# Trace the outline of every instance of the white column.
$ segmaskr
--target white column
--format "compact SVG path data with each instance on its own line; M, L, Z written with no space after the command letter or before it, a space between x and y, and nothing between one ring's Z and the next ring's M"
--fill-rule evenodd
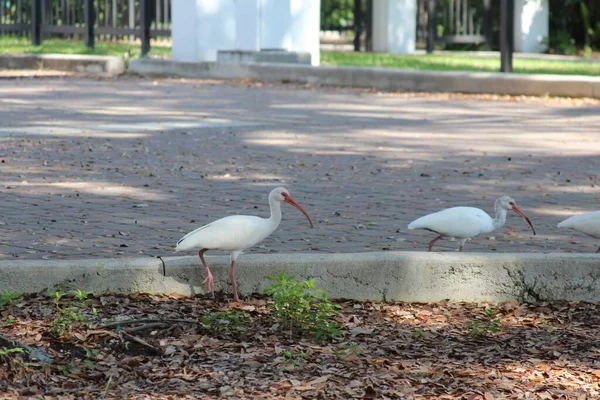
M387 44L387 8L388 10L387 0L382 0L378 1L373 1L372 22L372 39L373 51L378 52L387 52L388 47Z
M235 45L236 33L235 0L174 0L172 4L172 19L173 59L177 61L216 61L217 50L226 49L233 49Z
M516 52L531 53L543 53L547 48L543 41L549 34L549 0L515 0L514 43Z
M320 0L262 0L261 9L261 17L260 40L261 49L282 49L290 51L310 52L312 65L319 65L320 59Z
M235 0L235 16L236 24L235 47L236 50L258 51L260 48L260 0Z
M172 4L172 58L178 61L193 61L197 60L197 41L195 40L196 32L196 22L197 18L196 9L196 0L174 0Z
M257 51L263 49L274 48L311 53L312 65L319 65L320 0L172 0L172 17L173 59L177 61L216 61L217 50L242 50Z
M373 31L372 35L374 52L388 52L394 54L414 54L416 45L417 0L375 0L373 3L373 22L372 20Z
M292 0L261 0L261 14L260 37L261 49L277 49L290 50L292 43L291 36L289 29L292 22L291 9L291 4Z
M294 17L290 28L292 39L292 49L295 51L304 51L311 53L311 63L314 67L320 65L320 18L321 0L291 0L291 10Z

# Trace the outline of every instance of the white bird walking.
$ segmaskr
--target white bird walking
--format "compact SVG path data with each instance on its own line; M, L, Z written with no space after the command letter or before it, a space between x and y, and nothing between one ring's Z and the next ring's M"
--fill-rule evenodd
M561 222L556 226L559 228L569 228L583 233L594 238L600 239L600 211L594 211L596 212L591 212L574 216L567 219ZM600 254L600 248L595 252Z
M313 228L313 224L307 212L293 199L285 188L279 187L269 193L270 218L263 218L254 216L240 215L231 216L220 219L192 231L179 240L175 247L175 251L182 251L199 248L199 257L207 273L207 278L203 281L214 298L214 282L212 274L204 258L204 253L209 250L218 250L229 251L231 263L229 273L233 290L234 301L241 302L238 296L234 273L234 265L237 258L244 250L260 242L273 233L279 225L282 219L281 202L289 203L304 214Z
M439 212L427 215L417 219L408 225L408 229L426 229L438 234L438 236L429 242L429 251L432 251L433 246L436 241L446 237L460 240L459 251L463 252L463 247L466 241L482 233L489 233L502 227L506 223L507 210L512 210L525 219L532 229L535 236L535 230L529 218L524 214L511 197L507 196L502 196L495 201L495 218L492 219L487 213L480 209L472 207L455 207L446 209Z

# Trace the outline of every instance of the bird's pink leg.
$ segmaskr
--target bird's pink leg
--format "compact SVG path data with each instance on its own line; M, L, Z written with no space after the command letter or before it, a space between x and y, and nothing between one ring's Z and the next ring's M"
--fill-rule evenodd
M237 287L234 275L234 267L235 261L233 260L232 259L229 271L229 275L231 282L233 291L234 299L235 302L242 303L238 296Z
M435 242L443 237L444 236L440 235L438 236L429 242L429 247L428 251L431 252L434 244Z
M199 251L199 257L207 273L207 277L205 279L202 283L206 283L208 291L211 293L213 298L215 297L214 290L214 280L211 272L207 264L204 259L204 253L209 249L203 249Z
M459 252L462 252L463 250L463 246L461 243L459 247Z

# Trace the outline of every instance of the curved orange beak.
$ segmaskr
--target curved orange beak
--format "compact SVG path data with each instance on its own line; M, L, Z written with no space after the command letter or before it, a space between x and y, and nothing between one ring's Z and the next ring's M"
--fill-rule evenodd
M536 232L531 222L527 216L525 214L516 204L512 203L512 210L516 212L518 214L524 219L525 219L531 228L533 232L533 235L536 235Z
M300 205L289 195L288 195L284 197L284 201L288 203L298 209L298 210L304 214L304 215L308 220L312 229L314 226L312 222L310 217L304 208Z

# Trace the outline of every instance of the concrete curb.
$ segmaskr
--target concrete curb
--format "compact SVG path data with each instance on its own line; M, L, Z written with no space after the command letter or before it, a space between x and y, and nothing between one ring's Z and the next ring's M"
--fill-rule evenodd
M568 254L514 254L391 252L372 252L374 253L244 255L237 261L236 280L241 294L260 293L271 284L264 277L282 272L302 278L316 278L318 287L325 289L330 298L341 298L415 302L452 301L517 301L556 300L600 302L600 257L596 255ZM156 258L142 258L75 260L0 261L0 292L10 291L19 293L36 292L43 289L67 291L78 289L99 292L129 293L133 292L195 294L204 292L202 281L205 275L196 257L165 257L165 277L161 260ZM230 293L230 285L227 273L229 260L228 256L206 257L215 278L215 288Z
M239 79L248 78L265 82L290 82L355 87L369 87L386 90L434 92L488 93L514 95L578 97L600 98L600 77L548 75L507 74L497 73L457 72L401 70L378 68L350 67L315 67L299 65L260 63L237 64L208 62L179 62L161 59L136 59L129 62L129 72L141 74L178 76L189 78L212 79Z
M31 70L44 69L93 74L106 74L115 75L124 73L126 69L124 60L120 57L108 56L74 55L52 54L0 54L0 69L27 69Z

